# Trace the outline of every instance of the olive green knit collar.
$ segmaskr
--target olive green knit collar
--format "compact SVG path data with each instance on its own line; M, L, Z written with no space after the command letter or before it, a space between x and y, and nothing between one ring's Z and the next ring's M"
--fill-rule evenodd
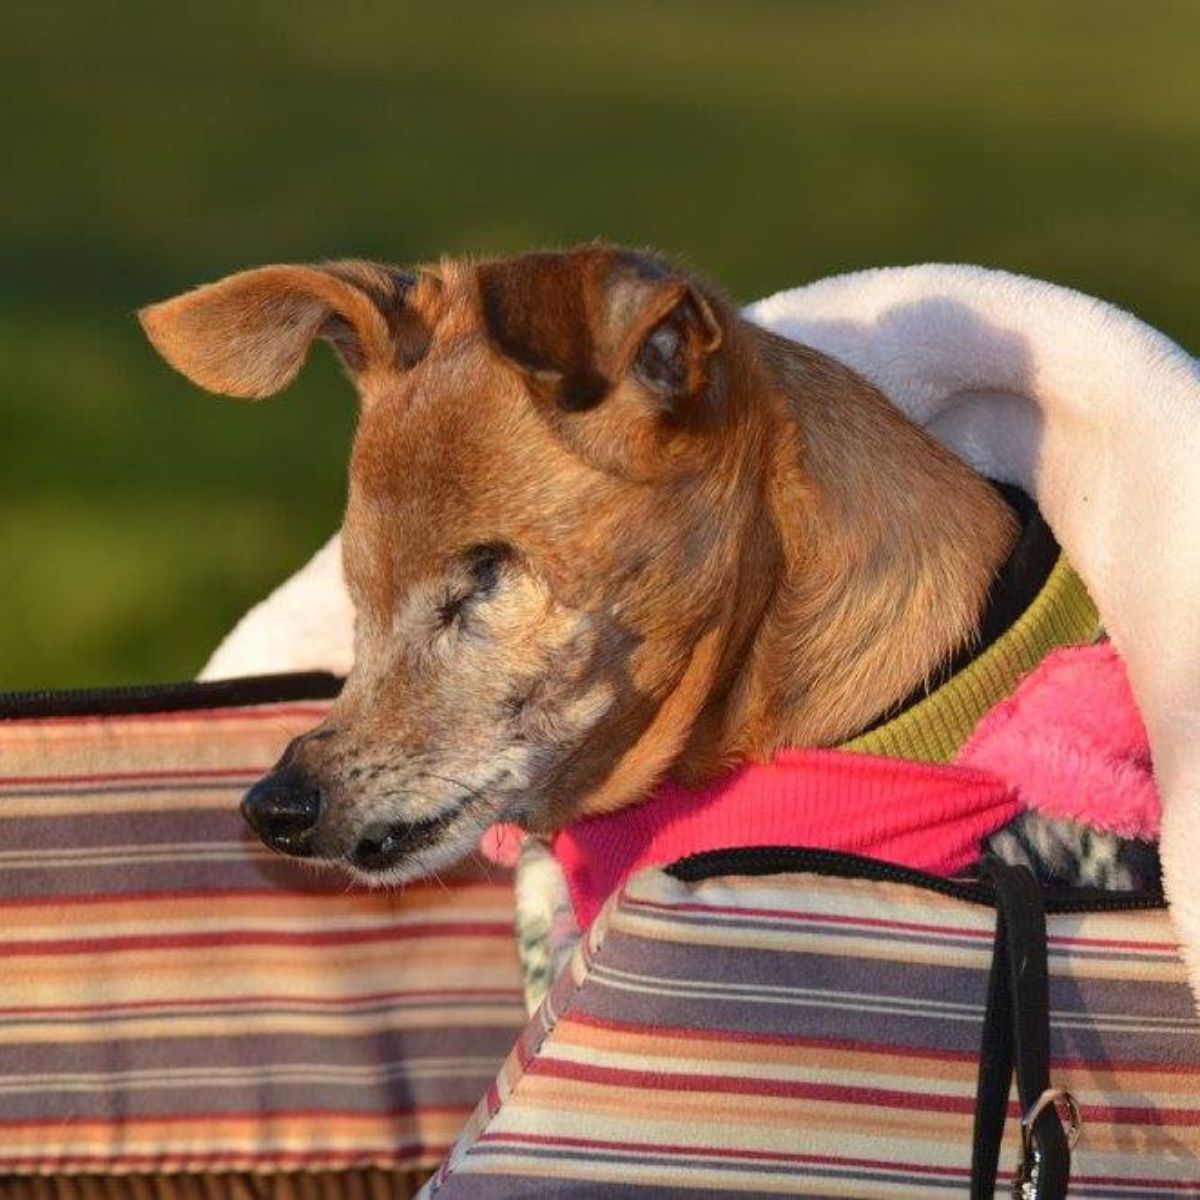
M1051 650L1059 646L1093 641L1099 633L1098 611L1079 578L1061 553L1041 589L1020 616L987 648L930 693L889 720L841 744L841 749L930 762L950 761L963 746L984 714L1012 693L1021 677L1034 668Z

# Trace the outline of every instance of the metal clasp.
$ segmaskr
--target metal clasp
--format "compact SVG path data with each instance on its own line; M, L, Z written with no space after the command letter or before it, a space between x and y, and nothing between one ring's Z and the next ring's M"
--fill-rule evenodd
M1032 1128L1046 1108L1054 1106L1057 1112L1059 1104L1065 1106L1069 1123L1067 1127L1068 1148L1073 1150L1082 1130L1082 1116L1078 1105L1072 1094L1065 1089L1059 1088L1047 1088L1023 1116L1020 1123L1023 1153L1028 1154L1031 1148Z
M1073 1150L1082 1130L1082 1117L1078 1104L1070 1092L1060 1088L1047 1088L1021 1118L1021 1159L1014 1178L1013 1189L1014 1200L1037 1200L1041 1157L1033 1143L1032 1131L1035 1124L1047 1107L1053 1107L1061 1120L1060 1104L1066 1109L1068 1149Z

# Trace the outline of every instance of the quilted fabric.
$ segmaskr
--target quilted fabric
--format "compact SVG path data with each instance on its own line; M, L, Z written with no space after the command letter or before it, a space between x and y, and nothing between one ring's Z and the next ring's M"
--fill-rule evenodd
M219 1173L381 1169L393 1173L392 1195L408 1194L399 1173L437 1164L525 1021L512 932L511 879L500 867L390 893L347 890L344 878L272 856L244 831L235 807L240 794L294 736L322 718L326 704L296 701L129 715L0 720L0 1176L210 1173L205 1196L216 1197Z
M796 873L757 877L730 874L690 884L655 869L633 876L605 908L513 1051L455 1149L422 1195L428 1200L509 1200L533 1195L620 1198L775 1195L858 1197L869 1200L967 1194L976 1076L995 918L991 907L914 883ZM1200 1028L1165 910L1053 913L1049 919L1053 1082L1076 1095L1085 1119L1070 1195L1095 1200L1200 1196ZM1000 1163L1009 1168L1016 1162L1015 1118Z

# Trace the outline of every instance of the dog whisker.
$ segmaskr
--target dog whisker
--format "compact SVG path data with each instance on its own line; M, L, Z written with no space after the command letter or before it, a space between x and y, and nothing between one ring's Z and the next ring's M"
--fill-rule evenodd
M493 820L505 820L504 809L512 797L506 794L490 795L477 786L473 786L457 778L424 769L423 774L461 788L471 796L472 801L481 806L491 814ZM512 773L506 770L497 774L491 782L499 782ZM489 786L485 782L484 787Z

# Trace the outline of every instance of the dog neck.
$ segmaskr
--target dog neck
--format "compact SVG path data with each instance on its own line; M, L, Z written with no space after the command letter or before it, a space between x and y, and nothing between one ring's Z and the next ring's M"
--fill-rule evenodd
M769 397L760 453L762 502L744 532L723 651L707 698L672 774L683 783L703 783L741 760L766 758L781 746L823 746L845 741L912 693L977 633L989 588L1017 535L1015 517L995 489L898 412L874 386L834 360L754 327L743 326Z

